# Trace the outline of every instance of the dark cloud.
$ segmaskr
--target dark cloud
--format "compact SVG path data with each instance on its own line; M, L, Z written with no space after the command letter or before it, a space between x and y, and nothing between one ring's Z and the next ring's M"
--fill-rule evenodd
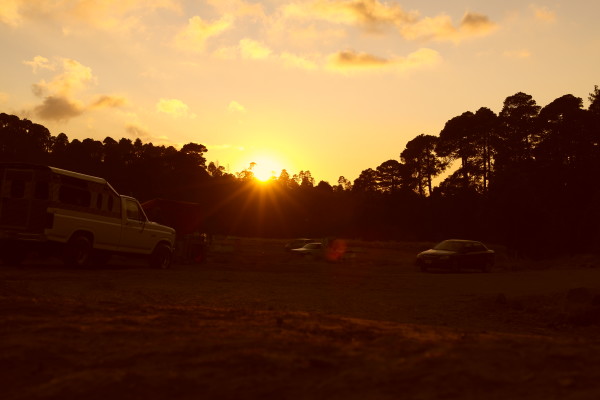
M125 98L117 96L103 95L97 98L91 105L92 108L117 108L126 105L127 101Z
M341 68L350 67L348 68L357 67L361 68L380 67L389 64L389 60L366 53L358 53L351 50L347 50L336 53L330 57L330 61L332 65Z
M471 32L478 33L486 33L495 27L495 24L486 16L481 14L473 13L467 13L463 18L460 25L461 29L465 29Z
M151 136L148 131L144 129L141 127L131 124L126 126L126 132L131 136L135 138L146 139L150 138Z
M76 103L64 97L56 96L48 96L41 105L35 107L34 112L37 116L45 120L66 120L80 115L83 113L84 109Z

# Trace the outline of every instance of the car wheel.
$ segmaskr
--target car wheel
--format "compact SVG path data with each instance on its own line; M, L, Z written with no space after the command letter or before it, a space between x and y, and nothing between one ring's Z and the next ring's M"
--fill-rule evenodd
M458 260L452 260L450 264L450 271L455 273L460 272L461 268L460 264Z
M66 245L63 260L68 267L75 267L80 268L87 267L89 263L92 250L92 245L89 239L82 235L72 237Z
M150 262L149 263L152 268L161 269L166 269L170 268L172 261L172 254L171 250L169 246L161 243L162 244L157 245L152 254L150 258Z

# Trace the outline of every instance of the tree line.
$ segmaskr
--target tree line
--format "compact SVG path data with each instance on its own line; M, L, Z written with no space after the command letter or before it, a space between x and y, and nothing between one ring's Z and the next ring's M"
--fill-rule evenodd
M584 109L583 99L567 94L542 107L528 94L520 92L506 98L498 115L486 107L450 118L438 135L420 134L409 141L396 159L385 161L375 168L364 169L354 183L342 176L333 185L325 181L316 182L309 170L291 176L285 169L265 185L254 179L252 164L243 171L231 173L214 161L207 163L205 145L190 142L178 150L171 146L156 146L138 139L70 140L64 132L54 136L43 126L13 115L0 114L0 160L45 164L106 178L118 192L134 196L142 201L158 198L195 202L203 205L206 231L234 235L276 237L311 236L317 237L334 236L372 240L438 240L449 237L478 239L506 245L516 253L535 256L600 250L599 210L600 188L595 184L600 176L600 91L597 85L588 97L590 106Z

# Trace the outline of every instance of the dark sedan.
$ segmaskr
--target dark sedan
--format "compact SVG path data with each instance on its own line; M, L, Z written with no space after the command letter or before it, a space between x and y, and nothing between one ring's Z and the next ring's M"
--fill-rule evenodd
M478 269L484 272L489 272L493 266L495 255L494 251L489 249L482 242L467 240L446 240L439 243L431 249L422 252L417 255L417 264L423 272L435 268L440 268L454 271L458 271L462 269Z

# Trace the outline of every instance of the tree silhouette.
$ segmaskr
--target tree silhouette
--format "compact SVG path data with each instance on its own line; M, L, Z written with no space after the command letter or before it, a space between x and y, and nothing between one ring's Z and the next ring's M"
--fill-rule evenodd
M396 160L389 160L384 162L376 168L376 174L375 181L376 179L377 190L383 193L396 193L403 185L405 186L408 179L406 166Z
M433 178L443 172L447 165L446 162L437 156L436 151L438 137L431 135L420 134L406 144L406 147L399 156L406 166L407 172L411 176L412 183L408 183L409 187L415 188L421 197L425 197L425 188L427 188L430 197L433 191Z
M341 175L334 187L323 180L316 185L311 172L305 169L292 176L284 168L278 178L258 186L251 167L235 174L229 173L215 162L207 163L205 145L190 142L178 150L172 146L158 146L135 139L106 137L102 142L92 139L70 139L64 132L55 137L43 126L12 115L0 114L0 161L40 163L105 177L118 192L136 197L142 201L157 198L188 201L200 204L204 211L204 230L231 235L294 236L315 237L339 235L364 239L437 240L449 237L474 237L507 245L516 254L534 256L600 250L600 212L597 205L600 200L600 189L594 184L600 174L600 89L596 85L589 95L589 109L583 109L583 100L567 93L541 108L530 95L520 92L506 98L498 115L484 107L449 119L437 136L421 134L408 141L398 160L386 160L376 167L363 170L353 183ZM435 188L433 180L446 172L454 160L458 167Z

